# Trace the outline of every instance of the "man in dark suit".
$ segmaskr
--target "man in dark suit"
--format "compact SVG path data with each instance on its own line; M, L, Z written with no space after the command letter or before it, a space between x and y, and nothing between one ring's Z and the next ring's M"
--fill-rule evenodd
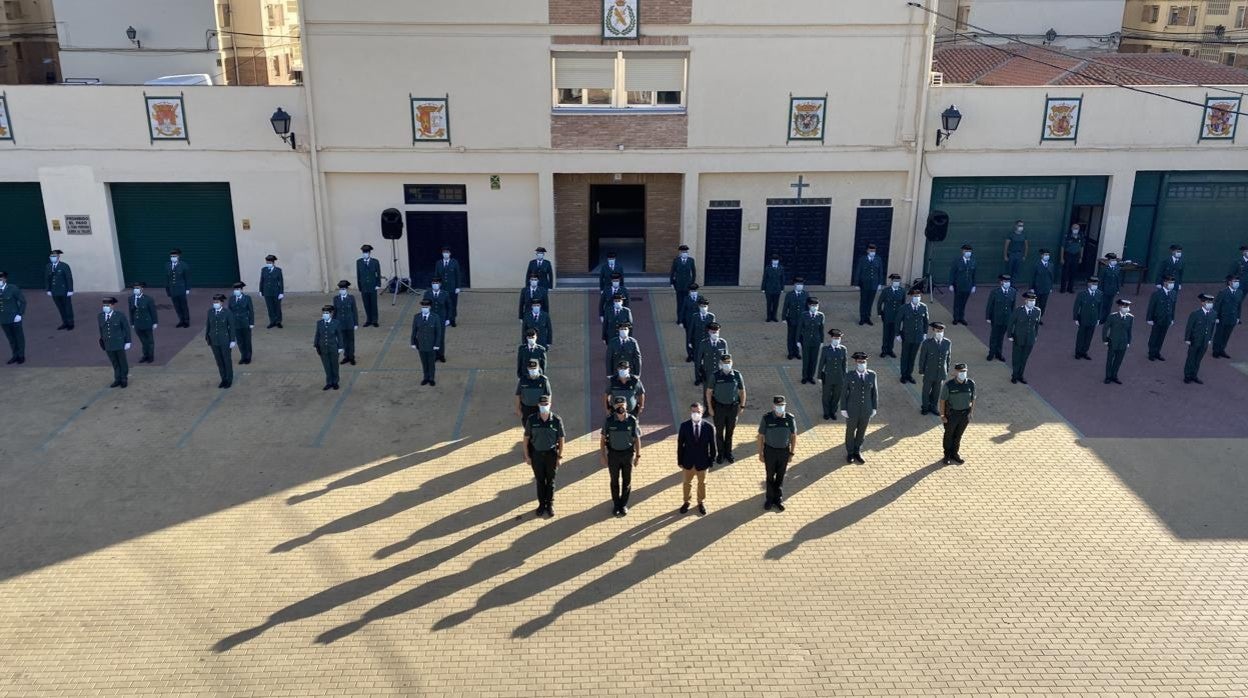
M523 320L525 313L533 302L539 302L543 313L549 312L549 304L548 289L541 285L539 277L536 273L531 273L528 278L528 285L521 289L518 310L518 319Z
M526 279L535 275L539 278L539 283L546 289L553 289L553 276L554 274L552 262L545 258L547 251L545 247L537 247L535 250L535 258L529 262L526 272Z
M142 356L138 363L154 363L154 331L158 325L156 303L144 293L145 287L144 282L136 282L131 284L132 294L128 303L130 324L140 340L142 351Z
M793 288L785 295L781 315L787 326L786 344L787 354L787 359L801 359L797 346L798 340L798 333L802 314L806 309L809 296L804 289L804 277L796 276L793 281Z
M56 330L74 330L74 315L72 305L72 298L74 291L72 272L69 265L60 260L63 254L62 250L51 250L49 257L49 262L45 270L45 287L48 296L52 297L61 318L61 324Z
M521 338L529 328L537 330L539 343L549 348L553 343L553 328L549 313L542 311L542 304L538 301L532 301L530 305L531 310L522 317Z
M854 271L853 285L857 287L860 293L859 314L859 325L873 324L871 317L872 306L878 291L882 289L885 277L885 272L882 259L876 255L877 246L872 243L867 246L867 253L860 258Z
M1170 276L1174 279L1177 290L1181 291L1182 287L1183 279L1184 264L1182 260L1183 252L1181 245L1173 244L1169 246L1170 254L1162 263L1159 268L1156 277L1156 285L1160 287L1166 276Z
M1073 320L1077 327L1075 351L1075 359L1092 360L1088 354L1091 344L1094 331L1099 322L1100 310L1103 301L1099 288L1099 278L1094 276L1088 278L1087 287L1077 295L1073 308Z
M449 315L443 315L443 320L448 322L450 327L457 327L458 298L461 290L462 272L458 260L452 259L450 246L443 246L441 250L441 258L435 265L433 276L441 278L444 289L450 294ZM440 356L440 360L444 361L444 356Z
M339 389L339 356L345 352L342 346L341 328L337 320L333 317L334 305L323 305L321 312L321 320L317 322L313 346L320 357L325 374L325 384L322 390L326 391Z
M612 279L618 276L619 280L623 283L624 273L623 268L618 262L615 253L608 253L606 262L601 266L599 274L599 289L601 293L609 286Z
M621 325L626 323L632 325L632 310L625 306L625 297L618 293L608 302L608 307L603 310L601 315L602 325L602 338L605 343L609 344L612 338L616 336Z
M379 327L377 298L381 288L381 271L380 262L371 256L373 246L365 244L361 246L362 257L356 260L357 286L360 291L366 317L365 326Z
M442 318L444 327L453 325L449 318L455 313L453 305L456 297L453 293L448 293L442 279L435 276L431 283L430 290L426 291L423 298L432 301L432 312ZM444 330L443 344L439 348L436 360L445 364L446 339Z
M976 290L976 282L977 264L973 257L973 249L971 245L963 244L960 257L953 262L949 271L948 278L949 290L955 294L952 325L961 324L966 326L965 309L970 297Z
M878 316L882 319L883 331L880 358L889 357L898 358L894 352L895 340L900 334L898 327L898 322L902 308L907 302L907 292L902 287L900 274L892 273L889 277L889 286L880 293L876 311Z
M7 273L0 270L0 327L3 331L8 341L12 355L7 364L22 364L25 360L25 341L23 325L23 315L26 309L26 301L19 287L8 283Z
M529 360L537 360L542 373L546 372L547 354L547 348L537 343L537 331L531 328L525 331L524 342L519 345L517 352L517 378L523 378L527 375L526 371Z
M707 514L704 502L706 493L705 482L707 472L712 468L717 456L716 440L712 426L703 421L703 406L699 403L695 402L690 405L691 418L680 425L678 433L677 454L677 464L683 471L683 503L680 509L681 514L687 513L690 507L693 478L697 478L698 514L703 515Z
M1048 299L1055 281L1055 266L1051 261L1051 252L1047 249L1041 248L1039 252L1039 259L1034 266L1033 270L1031 290L1037 294L1037 306L1040 310L1042 315L1046 312Z
M189 267L181 258L181 250L176 248L170 251L170 263L166 268L166 291L173 305L179 322L174 327L183 328L189 328L189 310L187 298L190 294Z
M1175 308L1177 295L1174 289L1175 284L1173 276L1163 276L1161 285L1155 290L1150 298L1146 313L1146 322L1151 327L1148 345L1148 361L1166 360L1160 354L1169 328L1175 323Z
M109 386L124 388L128 385L128 365L125 352L131 348L130 326L123 314L116 311L117 299L113 297L103 298L103 310L98 317L100 335L99 344L107 355L114 371L114 382Z
M1104 384L1122 384L1118 377L1118 372L1126 353L1132 341L1133 317L1130 313L1131 300L1119 298L1116 302L1119 311L1109 315L1103 326L1102 338L1107 348L1106 370Z
M269 323L265 329L270 329L274 327L282 328L282 311L281 302L284 298L284 278L282 270L275 265L277 257L271 254L265 257L265 264L260 273L259 290L265 302Z

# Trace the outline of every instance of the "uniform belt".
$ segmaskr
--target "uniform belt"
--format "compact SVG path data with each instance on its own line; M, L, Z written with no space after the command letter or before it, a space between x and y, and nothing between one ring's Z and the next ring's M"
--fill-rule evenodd
M964 409L957 409L949 408L948 411L954 413L965 413L970 411L970 408Z
M631 447L627 449L615 449L609 447L608 450L609 452L618 453L630 453L635 450Z
M727 403L723 403L717 400L713 399L712 401L715 406L730 407L738 406L738 402Z
M764 444L764 448L767 450L788 452L788 446L782 447L773 447L769 445Z

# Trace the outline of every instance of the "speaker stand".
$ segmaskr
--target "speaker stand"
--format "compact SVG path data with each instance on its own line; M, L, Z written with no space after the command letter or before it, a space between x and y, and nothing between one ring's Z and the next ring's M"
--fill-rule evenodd
M403 280L400 275L399 262L399 258L397 250L397 241L391 238L392 252L392 275L387 279L383 277L383 286L387 288L387 292L392 296L391 306L397 305L397 298L400 293L415 293L418 291L408 282ZM389 288L392 284L393 288Z

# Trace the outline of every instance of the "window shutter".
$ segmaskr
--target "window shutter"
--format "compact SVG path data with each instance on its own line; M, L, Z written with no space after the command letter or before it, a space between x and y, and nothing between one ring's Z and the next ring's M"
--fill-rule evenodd
M654 53L656 54L625 54L625 86L628 91L684 91L685 61L685 54Z
M1147 5L1142 6L1141 19L1140 21L1145 23L1149 22L1149 18L1151 13L1151 7Z
M555 56L555 87L562 89L613 89L615 81L615 54L563 54Z

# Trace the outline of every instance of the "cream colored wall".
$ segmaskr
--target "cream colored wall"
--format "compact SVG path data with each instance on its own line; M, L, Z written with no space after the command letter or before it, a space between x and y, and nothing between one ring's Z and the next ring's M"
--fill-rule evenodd
M455 23L473 24L484 23L545 23L547 19L547 0L516 0L508 3L495 0L415 0L368 0L364 2L345 2L341 0L301 0L305 8L305 16L309 22L378 23L393 25L412 23L434 24Z
M156 9L151 0L56 0L54 7L61 50L60 57L64 78L99 78L106 84L136 85L161 76L191 73L217 74L215 41L210 52L205 42L205 32L216 28L215 7L211 0L160 0ZM124 33L128 26L134 26L143 48L135 50ZM183 49L178 52L161 52L157 49Z
M783 2L769 2L758 0L696 0L693 4L693 23L698 24L726 24L793 25L805 26L830 24L845 25L893 25L921 22L917 17L922 11L908 7L904 2L882 2L878 0L787 0ZM918 0L934 9L936 0Z
M1121 31L1124 17L1125 0L1063 0L1059 2L1048 0L973 0L971 4L970 23L1003 34L1042 35L1052 27L1060 34L1083 34L1104 35ZM1138 19L1139 6L1134 5Z

